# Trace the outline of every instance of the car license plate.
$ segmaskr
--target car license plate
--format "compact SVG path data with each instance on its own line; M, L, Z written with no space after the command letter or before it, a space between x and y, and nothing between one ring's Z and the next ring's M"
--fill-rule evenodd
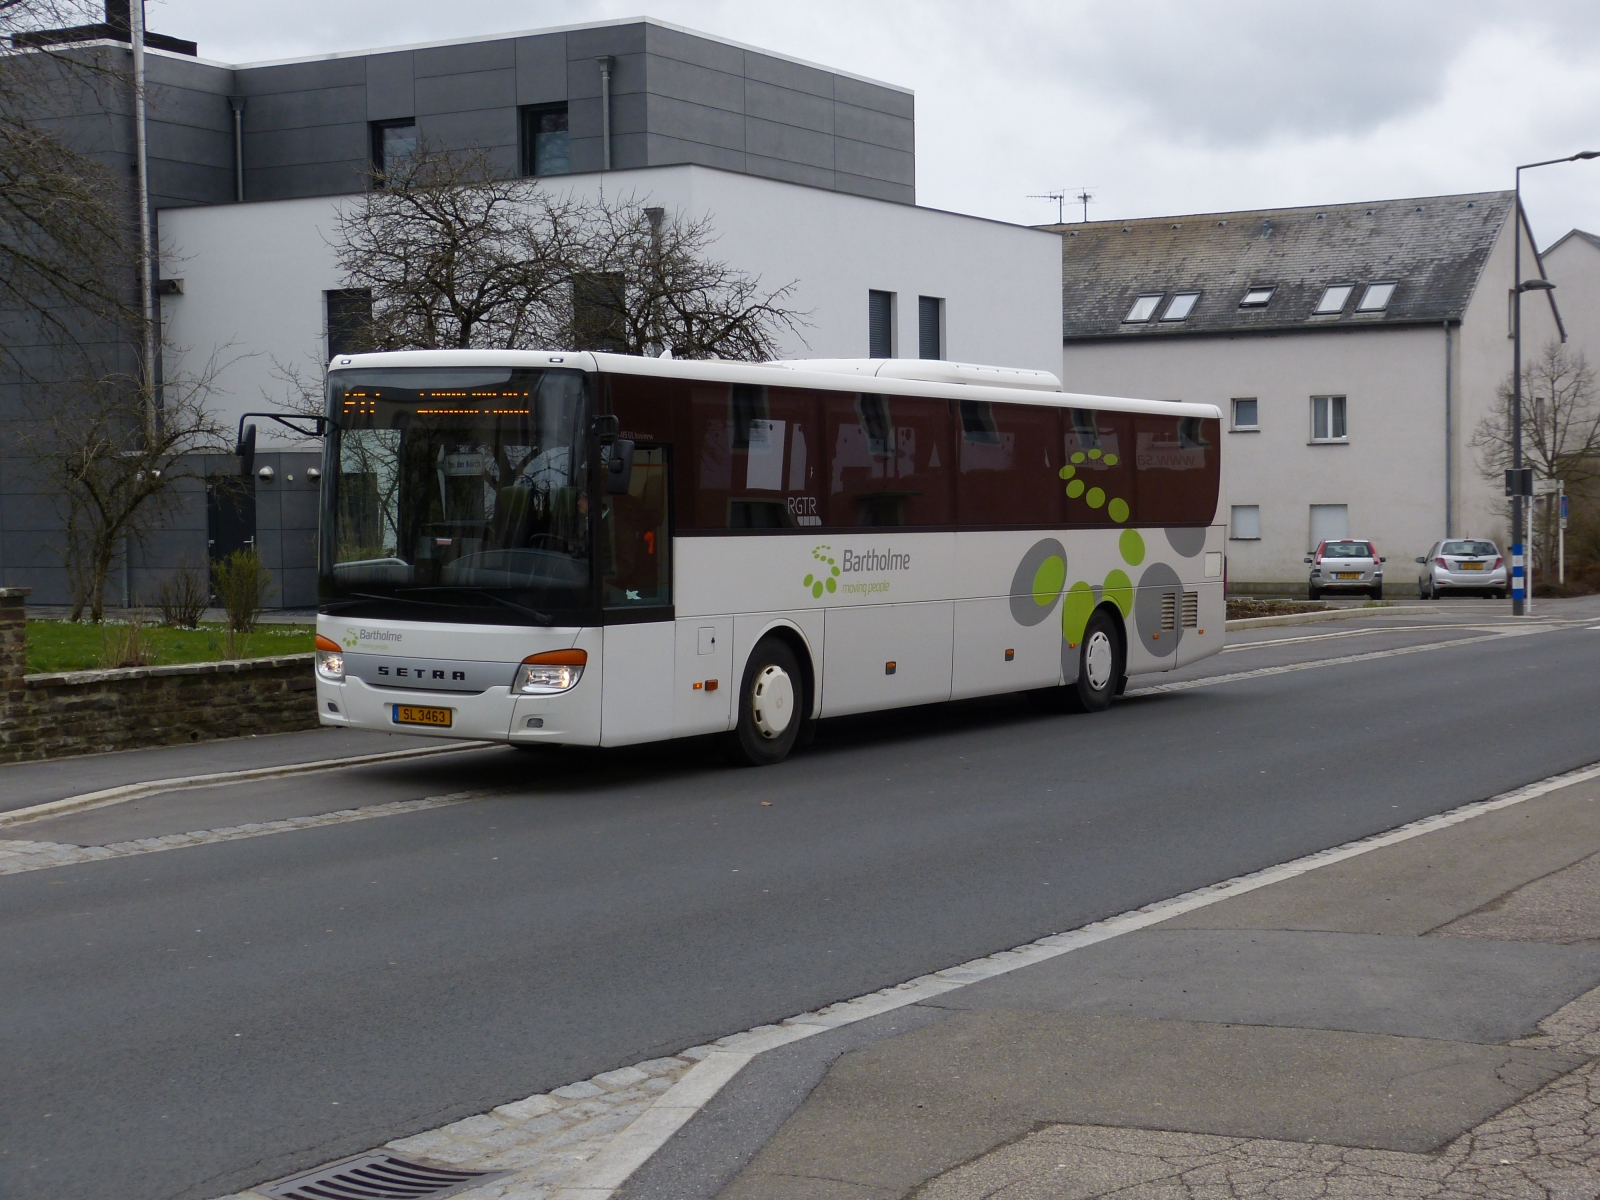
M1458 569L1469 571L1480 571L1484 569L1484 564L1479 562L1462 562L1458 564Z
M1335 576L1341 580L1358 580L1362 577L1359 572L1340 572Z
M398 724L409 724L449 728L452 724L452 710L446 708L394 705L394 721Z

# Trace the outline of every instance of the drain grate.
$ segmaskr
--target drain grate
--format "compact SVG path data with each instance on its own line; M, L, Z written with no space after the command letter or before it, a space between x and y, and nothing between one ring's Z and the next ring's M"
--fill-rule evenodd
M510 1174L506 1171L478 1171L410 1160L386 1153L369 1153L350 1158L253 1189L274 1200L439 1200Z

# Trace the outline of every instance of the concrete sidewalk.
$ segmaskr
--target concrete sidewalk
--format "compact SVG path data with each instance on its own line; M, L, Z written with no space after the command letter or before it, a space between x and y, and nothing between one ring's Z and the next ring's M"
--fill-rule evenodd
M913 1195L922 1200L1244 1197L1597 1196L1600 1188L1600 780L1590 780L880 1017L759 1056L616 1193L631 1200L885 1200Z

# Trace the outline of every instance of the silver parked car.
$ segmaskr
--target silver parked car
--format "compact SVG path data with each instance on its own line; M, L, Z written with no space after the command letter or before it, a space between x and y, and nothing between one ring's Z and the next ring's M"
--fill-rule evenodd
M1361 591L1380 600L1383 594L1383 563L1387 560L1379 555L1371 540L1354 539L1324 540L1304 562L1312 566L1309 578L1309 597L1318 600L1325 591Z
M1435 544L1427 556L1417 558L1416 562L1424 567L1418 579L1419 596L1424 599L1434 599L1450 592L1479 592L1487 596L1504 598L1508 585L1508 569L1494 542L1482 539L1465 538L1444 540Z

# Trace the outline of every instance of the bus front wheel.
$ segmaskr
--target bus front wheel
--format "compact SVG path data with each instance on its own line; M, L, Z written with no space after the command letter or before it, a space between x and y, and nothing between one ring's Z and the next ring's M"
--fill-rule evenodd
M1119 631L1108 613L1102 609L1095 612L1088 623L1079 647L1079 661L1077 679L1066 687L1072 707L1084 712L1095 712L1107 709L1117 693L1125 671L1125 656Z
M734 738L735 760L753 766L771 765L783 760L794 746L806 715L801 710L805 698L801 672L793 651L778 638L767 638L757 645L746 665L740 692L738 718Z

